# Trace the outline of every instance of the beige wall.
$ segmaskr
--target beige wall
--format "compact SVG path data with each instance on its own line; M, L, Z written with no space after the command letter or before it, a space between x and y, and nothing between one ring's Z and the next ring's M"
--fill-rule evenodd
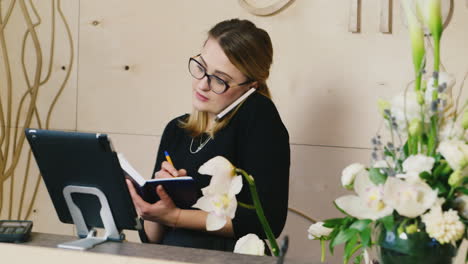
M72 130L105 132L110 134L118 151L123 152L143 175L150 177L160 136L165 125L173 117L191 110L190 79L186 65L188 57L198 53L209 28L220 20L236 17L249 19L270 33L274 46L274 62L269 83L275 102L290 133L292 160L290 187L290 206L301 210L315 218L321 219L340 215L333 207L332 200L345 192L339 186L340 173L343 167L352 162L368 163L370 139L381 125L375 103L378 97L388 98L403 89L412 76L409 43L406 29L402 23L398 0L393 2L393 34L378 33L380 1L370 0L362 1L362 29L360 34L348 33L349 0L295 0L288 8L273 16L257 18L241 8L236 0L170 1L141 0L137 1L93 0L75 1L63 1L63 9L72 31L75 58L70 79L53 113L51 128ZM463 0L455 0L456 10L443 42L443 62L447 69L456 76L459 85L468 66L468 30L468 11ZM307 240L306 230L310 223L290 213L284 234L292 235L290 255L304 259L319 259L319 242ZM65 78L61 66L66 65L71 52L65 39L63 26L58 26L55 59L53 65L53 78L40 96L38 105L41 115L46 115L45 110L56 87ZM33 216L36 231L58 233L72 233L72 227L58 222L45 188L41 184ZM21 41L25 28L17 8L7 33L11 48L10 53L16 70L13 74L16 91L25 91L19 66ZM44 23L38 30L44 39L43 50L48 55L50 28L47 1L34 1L44 13ZM28 53L27 62L34 63L34 53ZM3 188L3 197L8 200L9 188ZM0 216L5 217L8 205L3 207ZM18 175L22 170L25 159L19 165ZM2 82L2 98L6 91ZM1 66L0 74L5 74Z

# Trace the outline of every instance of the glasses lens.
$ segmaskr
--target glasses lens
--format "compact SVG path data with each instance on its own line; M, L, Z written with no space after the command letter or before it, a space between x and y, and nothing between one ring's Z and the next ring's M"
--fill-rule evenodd
M201 79L204 77L205 73L206 72L204 67L194 59L192 57L189 62L189 69L190 73L193 77L197 79Z
M210 76L210 87L212 91L218 94L220 94L224 92L226 90L227 86L226 82L218 77L214 75Z

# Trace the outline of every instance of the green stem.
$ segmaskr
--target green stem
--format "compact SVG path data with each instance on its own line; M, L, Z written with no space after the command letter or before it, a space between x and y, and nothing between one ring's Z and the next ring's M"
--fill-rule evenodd
M240 202L238 202L238 205L245 208L250 209L255 209L255 206L253 205L248 204Z
M241 173L247 182L248 182L252 198L256 211L259 220L263 227L265 233L272 248L272 252L275 257L279 256L279 247L275 239L274 235L268 222L264 214L262 206L256 189L254 178L246 173L244 170L236 168L236 172Z
M322 238L320 241L321 247L321 262L323 263L325 260L325 252L326 254L325 246L325 242Z
M439 75L441 73L439 72L440 66L440 39L434 36L434 73L436 73L437 78L434 78L433 87L432 100L437 102L438 98ZM434 157L435 153L437 144L437 135L438 113L438 109L434 109L436 110L434 114L432 115L431 120L431 127L430 134L429 136L433 139L429 142L432 144L428 146L429 155Z

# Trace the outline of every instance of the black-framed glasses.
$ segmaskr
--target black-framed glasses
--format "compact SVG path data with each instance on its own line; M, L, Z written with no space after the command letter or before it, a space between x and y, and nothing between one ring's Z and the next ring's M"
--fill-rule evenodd
M190 58L189 61L188 66L190 74L196 79L201 80L206 76L208 79L208 86L213 92L217 94L221 94L227 91L227 89L232 88L228 83L216 75L212 75L208 74L206 68L198 61L194 58L200 56L199 55ZM241 86L253 82L250 80L246 81L235 86Z

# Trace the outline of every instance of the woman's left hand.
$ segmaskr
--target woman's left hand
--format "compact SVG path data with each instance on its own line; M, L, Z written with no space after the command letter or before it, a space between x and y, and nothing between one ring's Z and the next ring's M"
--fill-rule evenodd
M130 194L138 215L145 220L156 222L169 226L175 227L177 223L178 217L180 213L181 209L175 206L174 202L161 185L157 186L156 191L161 200L153 204L148 203L141 198L137 193L132 183L128 180L126 180Z

